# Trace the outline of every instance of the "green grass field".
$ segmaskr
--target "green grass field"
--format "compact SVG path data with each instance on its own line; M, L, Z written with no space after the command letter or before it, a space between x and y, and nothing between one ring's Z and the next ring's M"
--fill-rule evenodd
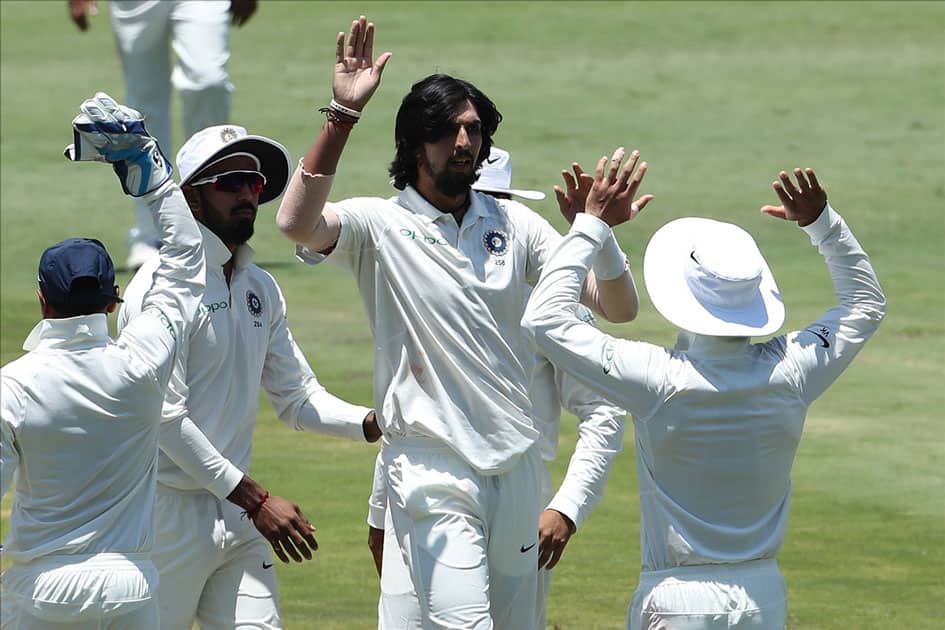
M800 232L757 213L760 205L776 200L769 186L779 169L812 166L872 258L888 297L889 313L880 331L840 381L812 408L794 470L794 495L789 532L780 560L789 588L789 628L811 630L941 628L945 617L945 368L945 220L945 4L938 2L695 3L487 2L310 3L264 1L248 26L232 33L233 121L283 142L295 156L306 150L321 122L315 109L329 101L335 34L362 12L378 24L377 48L394 52L380 88L352 137L337 177L333 197L390 194L385 168L392 156L394 110L412 82L436 70L471 79L495 100L505 117L495 142L512 153L517 187L550 190L571 160L588 166L620 143L640 150L651 165L645 188L657 197L639 219L617 231L637 270L649 235L669 219L694 214L738 222L753 233L766 254L788 304L787 328L800 327L831 304L833 290L821 259ZM99 89L121 98L124 92L104 1L90 32L82 34L69 21L64 1L21 2L0 1L0 184L0 363L14 359L39 314L35 292L36 264L43 247L70 235L101 238L120 263L131 212L108 167L68 163L60 156L79 102ZM365 514L375 447L289 432L262 403L252 474L273 491L296 500L317 526L321 549L312 563L278 568L287 627L360 630L375 625L377 581L366 545ZM294 334L325 386L341 396L370 405L372 340L352 279L332 268L312 270L293 262L291 245L276 232L271 205L257 222L257 259L277 276L285 292ZM555 576L548 621L561 630L621 628L639 568L639 517L631 431L604 500L571 544ZM670 345L676 334L644 298L639 321L607 330ZM555 474L562 475L576 431L568 417ZM565 226L551 199L532 205L561 229ZM9 515L9 495L2 503L4 529Z

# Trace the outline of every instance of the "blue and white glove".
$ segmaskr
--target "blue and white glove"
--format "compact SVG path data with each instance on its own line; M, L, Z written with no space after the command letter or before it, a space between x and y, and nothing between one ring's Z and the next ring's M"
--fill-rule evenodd
M85 101L80 107L82 113L73 120L74 143L65 148L64 156L73 161L99 161L111 163L125 193L135 197L140 197L158 188L170 179L173 169L170 163L163 154L155 139L149 135L144 125L143 117L138 111L121 105L105 93L99 91L93 98Z

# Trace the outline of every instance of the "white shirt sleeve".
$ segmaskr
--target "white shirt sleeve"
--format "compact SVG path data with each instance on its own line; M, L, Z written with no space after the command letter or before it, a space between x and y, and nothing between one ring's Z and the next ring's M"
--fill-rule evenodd
M849 365L858 352L877 329L885 314L886 300L869 258L844 221L828 204L816 221L803 229L825 259L839 303L803 329L771 341L784 343L786 355L795 368L802 399L809 404L822 394Z
M599 248L611 233L610 227L595 217L581 213L576 217L571 229L546 265L526 307L522 322L524 334L538 353L591 389L600 393L604 398L620 405L639 419L644 419L653 413L665 397L666 378L671 352L655 345L614 338L575 316L583 284Z
M0 498L4 495L11 486L19 463L19 451L15 435L15 427L19 426L23 419L23 407L17 386L6 378L1 378L0 383Z
M578 529L603 497L605 488L613 461L622 448L626 417L625 411L605 401L566 372L556 369L556 378L561 398L561 404L578 418L578 441L561 485L547 507L566 515Z
M386 481L380 451L376 458L375 463L371 494L369 498L369 508L367 520L368 525L376 529L385 529L385 520L387 505L387 498Z
M144 296L140 313L126 322L116 342L126 346L146 364L154 367L159 382L166 382L172 370L172 356L193 320L202 299L206 280L206 265L201 233L180 189L172 181L143 197L150 209L157 225L159 237L163 243L159 253L159 264L153 275L152 284Z
M369 408L351 404L329 393L318 381L307 361L295 342L288 327L284 297L276 285L275 290L278 307L270 324L269 344L262 375L262 383L280 420L295 430L313 431L364 442L363 421L370 412Z

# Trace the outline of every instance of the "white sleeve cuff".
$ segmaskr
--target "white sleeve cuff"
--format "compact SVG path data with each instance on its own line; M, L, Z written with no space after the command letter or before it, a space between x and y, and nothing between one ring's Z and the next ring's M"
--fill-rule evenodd
M326 260L328 255L312 250L305 246L298 243L295 248L295 254L297 259L305 264L314 266L320 264Z
M812 245L818 245L828 237L829 233L834 226L839 223L840 219L839 215L828 203L817 219L812 223L801 228L807 233L810 238Z
M225 471L220 476L220 477L208 486L206 489L219 499L224 500L231 494L243 478L244 474L241 470L231 463L227 462Z
M583 213L578 213L575 218L570 231L580 233L588 237L599 246L612 236L612 230L605 222L593 216Z
M367 524L371 527L377 529L384 530L385 526L386 506L378 506L370 503L367 520Z
M612 280L617 278L627 271L628 267L627 257L620 248L614 235L612 229L609 236L603 243L600 251L593 264L592 268L598 280Z

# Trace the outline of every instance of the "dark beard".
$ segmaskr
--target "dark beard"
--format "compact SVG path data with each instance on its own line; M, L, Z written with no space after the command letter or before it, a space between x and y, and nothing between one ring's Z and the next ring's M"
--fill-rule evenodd
M475 170L469 173L453 172L446 169L436 175L434 180L434 184L438 192L444 195L454 197L468 192L471 186L476 180L477 176Z
M204 217L201 222L226 245L238 246L246 243L254 235L255 207L248 203L243 203L230 208L227 212L232 213L241 209L249 209L254 211L253 217L244 219L235 224L229 224L224 220L218 220L216 211L204 213ZM211 208L203 192L198 188L204 208Z

